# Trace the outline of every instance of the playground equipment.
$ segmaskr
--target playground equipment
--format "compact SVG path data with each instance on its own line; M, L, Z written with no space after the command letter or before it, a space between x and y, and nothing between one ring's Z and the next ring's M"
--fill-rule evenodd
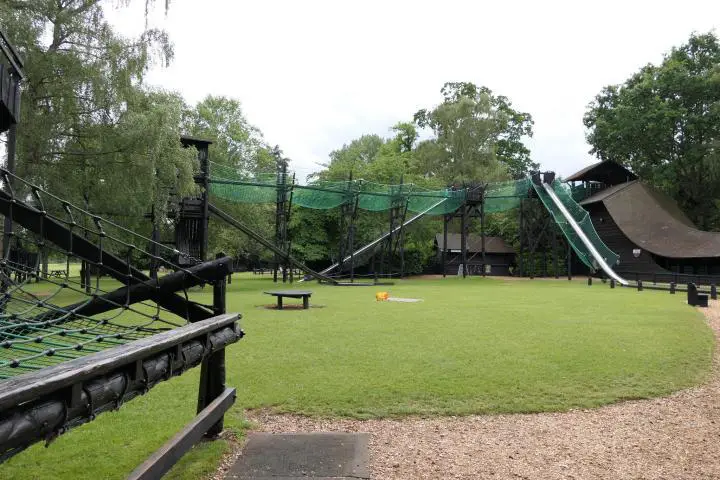
M68 430L93 420L100 414L120 407L158 384L201 364L197 417L129 476L133 479L159 479L202 436L215 437L223 430L223 415L235 400L235 389L225 387L224 348L244 336L238 325L239 315L225 313L225 283L231 259L221 256L210 262L189 258L193 266L188 268L166 259L180 253L57 197L13 174L22 62L0 30L0 131L8 131L8 163L1 171L0 212L5 218L0 267L0 463L42 439L48 444ZM188 288L212 284L212 305L201 304L188 299ZM79 262L97 274L94 286L84 274L80 280L69 272ZM159 265L171 271L162 277L149 278L138 266ZM66 268L47 274L40 267L40 258L63 262Z
M588 253L595 262L591 264L596 270L598 264L602 269L610 278L627 287L628 282L624 279L615 273L608 262L608 257L612 259L613 264L617 262L617 255L613 254L604 245L595 231L589 218L588 213L583 210L578 221L570 212L566 206L561 200L553 187L554 177L554 173L545 173L540 184L562 216L565 222L556 217L556 221L561 227L566 224L570 226L577 237L585 247L587 251L576 250L579 255L583 255L589 262ZM591 231L594 235L593 242L580 225L581 221L585 226L585 230ZM605 247L605 257L600 253L599 248ZM533 184L539 194L539 188L535 180ZM555 212L548 206L548 210L555 216ZM568 239L572 238L567 232ZM535 178L539 180L539 173ZM575 246L575 242L570 242Z
M204 434L215 435L222 430L222 414L234 403L234 390L224 388L224 347L242 338L237 322L239 315L225 315L224 284L231 258L223 257L185 269L136 245L151 245L158 250L167 248L50 194L1 168L0 177L7 192L0 190L0 213L10 220L13 230L5 230L4 243L14 247L21 242L39 252L38 257L64 258L66 266L63 277L42 277L40 286L30 281L37 278L38 268L27 274L25 265L16 263L7 254L0 264L0 462L39 440L49 441L71 428L93 420L100 413L115 409L161 382L202 363L197 421L139 469L135 478L155 478L167 469ZM101 282L99 274L89 292L70 272L70 266L80 260L110 278ZM202 305L187 299L189 287L213 284L213 305ZM172 271L161 278L151 279L132 264L152 259ZM13 273L19 271L26 272L18 281Z
M360 256L368 254L375 256L380 252L381 263L398 252L400 259L399 276L403 275L403 234L406 227L427 216L442 215L444 220L444 238L447 237L448 224L455 218L460 218L462 244L460 265L464 266L462 276L468 275L467 242L472 220L479 219L481 234L481 272L485 275L485 215L520 207L520 239L519 272L522 276L526 270L524 257L528 251L532 260L541 240L550 241L555 259L555 275L559 274L556 229L563 236L567 245L567 274L571 276L571 251L575 252L577 259L591 271L602 270L620 284L627 283L612 270L619 258L599 238L586 211L575 202L567 188L554 180L554 174L550 171L545 174L551 183L545 188L539 172L532 177L514 181L458 186L437 190L425 189L412 184L383 185L350 178L346 181L336 182L318 180L307 185L297 185L287 182L288 175L286 170L274 177L259 175L248 178L227 167L209 162L213 169L207 182L213 195L238 203L268 203L280 197L290 197L294 205L317 209L342 208L341 223L347 223L348 238L341 243L339 260L320 272L312 272L305 266L301 266L310 276L326 282L332 272L341 272L349 262L351 282L354 268ZM358 209L377 212L389 211L390 229L359 249L354 248L355 221ZM550 226L533 227L523 203L534 198L538 198L553 222ZM286 261L292 258L287 250L261 242ZM447 258L443 248L441 261L444 266ZM410 219L405 219L406 212L416 212ZM213 213L220 215L216 208Z
M350 262L350 276L353 277L353 268L358 256L368 253L379 257L380 276L393 276L384 272L394 257L400 256L400 277L404 269L404 228L426 215L437 215L456 210L463 200L463 191L453 189L431 190L411 184L384 185L350 178L346 181L316 181L306 185L296 185L284 169L273 175L244 176L225 166L210 162L212 173L209 180L211 193L219 198L240 203L269 203L280 198L290 198L285 203L306 208L321 209L340 208L340 231L347 231L347 238L340 242L339 261L319 273L327 277L331 272L342 269L346 263ZM359 249L355 249L355 223L359 210L374 212L389 212L389 230L373 241ZM285 222L276 222L276 237L281 238L287 232L286 219L290 213L284 213L279 219ZM284 240L285 253L276 257L281 259L289 257L289 241ZM305 267L305 271L313 278L318 276ZM418 213L407 221L406 216L410 212Z
M338 268L344 263L351 261L356 257L368 251L400 230L410 225L416 221L422 218L430 212L439 207L446 201L446 199L442 199L424 211L419 213L393 229L389 232L384 234L376 239L353 252L339 262L333 264L320 272L322 274L328 274Z

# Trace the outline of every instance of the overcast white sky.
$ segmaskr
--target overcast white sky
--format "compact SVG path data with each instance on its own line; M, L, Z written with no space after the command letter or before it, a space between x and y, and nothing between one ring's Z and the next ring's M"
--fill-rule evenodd
M416 110L438 104L443 83L450 81L471 81L510 98L516 109L531 113L535 121L535 137L528 142L533 158L544 168L566 175L592 162L582 120L586 106L604 85L622 82L644 64L658 62L671 47L685 42L693 30L702 33L720 28L720 2L691 0L515 1L510 2L394 0L335 1L226 0L173 0L168 15L164 17L164 0L160 0L151 23L169 31L177 55L169 69L156 68L150 75L149 82L182 93L188 102L195 103L208 94L230 96L241 101L249 121L261 129L270 145L278 144L292 160L292 168L303 176L320 168L316 165L327 160L329 152L368 132L389 137L389 128L398 121L410 120ZM136 0L132 8L108 12L119 31L130 36L143 27L144 0Z

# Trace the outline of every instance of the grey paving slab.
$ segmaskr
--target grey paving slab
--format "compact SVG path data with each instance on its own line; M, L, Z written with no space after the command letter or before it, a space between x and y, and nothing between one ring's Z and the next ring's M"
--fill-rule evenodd
M241 455L228 472L226 480L293 480L301 478L307 480L322 480L369 479L369 433L301 433L285 434L251 433Z

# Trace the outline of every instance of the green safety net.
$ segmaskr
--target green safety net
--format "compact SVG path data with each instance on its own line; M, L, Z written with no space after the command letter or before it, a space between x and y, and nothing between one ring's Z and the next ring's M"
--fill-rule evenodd
M606 246L597 233L592 223L588 212L579 205L572 197L572 193L568 187L555 180L552 187L562 203L587 237L606 262L611 266L617 263L619 256ZM570 224L542 186L533 185L535 191L546 208L552 215L557 224L582 262L593 270L597 270L599 266L588 249Z
M352 202L354 193L352 182L325 182L319 181L307 186L293 185L292 203L302 207L316 209L332 209Z
M442 215L454 212L463 204L465 197L465 190L451 190L447 189L436 191L420 191L414 192L409 196L408 201L407 210L416 213L423 213L427 215Z
M212 163L212 175L210 189L212 196L239 203L273 203L277 201L278 193L278 187L288 187L286 178L275 173L257 174L250 176L234 170L224 165Z
M584 184L572 186L571 185L570 190L572 197L576 202L580 202L588 197L592 194L591 189L588 185Z
M530 186L530 180L526 178L520 180L491 183L486 186L484 200L485 198L484 213L496 213L505 211L519 207L520 199L527 197Z
M388 210L394 206L403 206L407 200L412 191L412 184L392 185L387 185L366 181L360 181L358 184L358 208L369 211L384 211Z
M213 196L238 203L275 203L284 189L293 204L306 208L319 209L331 209L356 202L359 209L378 212L386 211L394 207L407 207L407 211L429 215L442 215L456 211L462 205L466 194L465 190L428 190L413 184L388 185L361 180L349 181L327 181L317 180L305 185L296 185L287 173L284 177L275 173L269 174L247 175L232 168L211 162L212 168L210 191Z
M268 185L256 184L258 185L246 184L240 185L232 183L217 183L213 182L210 186L210 191L212 196L239 203L247 203L251 204L266 203L273 203L277 201L277 190L275 185Z

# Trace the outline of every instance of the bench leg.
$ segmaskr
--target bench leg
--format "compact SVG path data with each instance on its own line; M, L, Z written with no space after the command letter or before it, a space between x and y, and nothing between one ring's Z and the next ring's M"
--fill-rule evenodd
M283 308L283 300L281 296L278 296L277 299L277 306L278 310L282 310Z
M309 297L307 296L303 296L303 309L308 309L309 307Z

